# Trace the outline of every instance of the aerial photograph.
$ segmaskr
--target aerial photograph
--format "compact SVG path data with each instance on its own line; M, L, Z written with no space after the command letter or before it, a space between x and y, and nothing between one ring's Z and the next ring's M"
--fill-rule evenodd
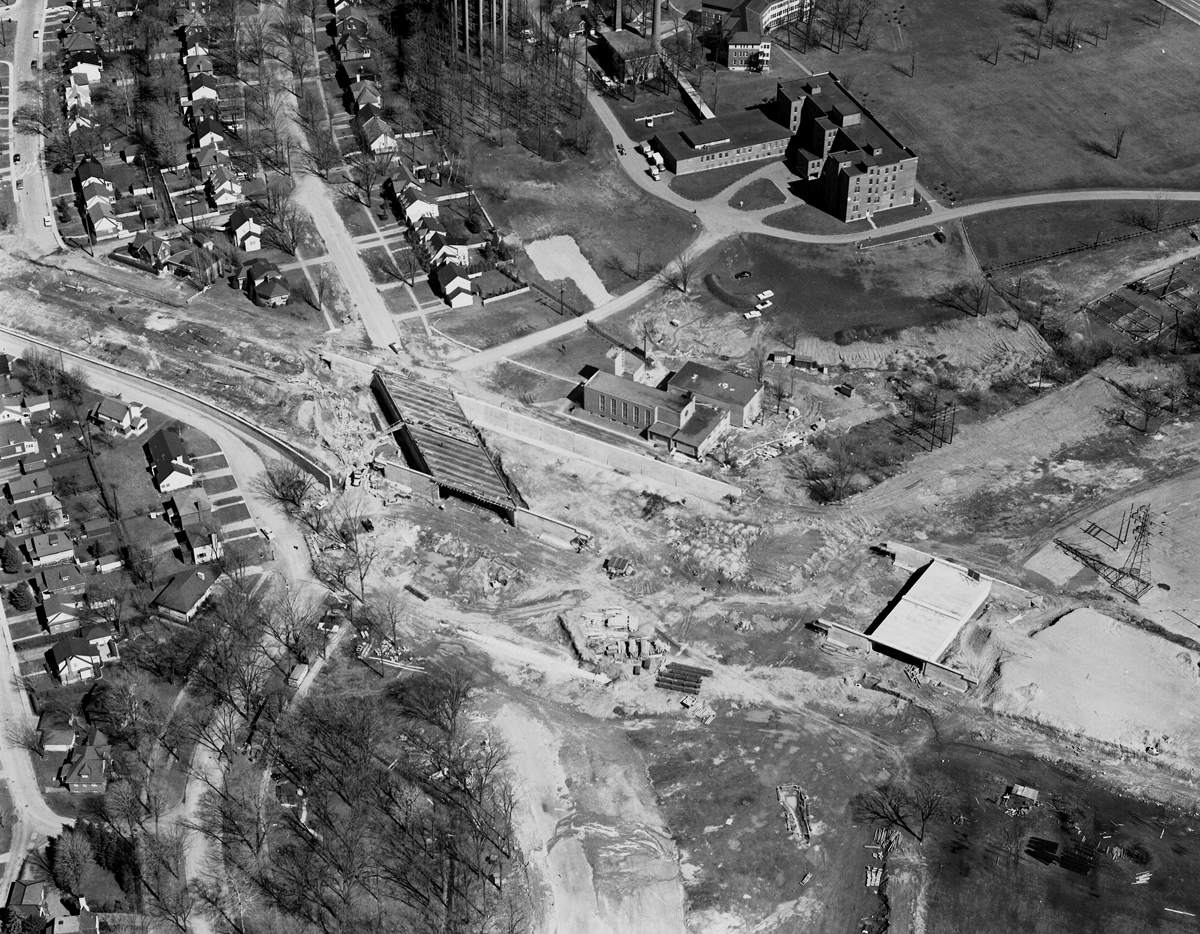
M1185 934L1200 921L1200 0L5 0L0 28L0 934Z

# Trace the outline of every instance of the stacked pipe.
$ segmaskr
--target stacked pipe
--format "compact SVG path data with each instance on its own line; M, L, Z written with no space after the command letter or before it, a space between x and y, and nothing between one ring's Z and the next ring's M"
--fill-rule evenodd
M703 678L712 674L712 670L673 662L659 669L656 678L656 687L694 695L699 694Z

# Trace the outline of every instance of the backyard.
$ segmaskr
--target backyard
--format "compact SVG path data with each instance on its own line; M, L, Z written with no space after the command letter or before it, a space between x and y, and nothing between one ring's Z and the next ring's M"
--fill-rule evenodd
M945 199L969 200L1019 192L1092 187L1140 187L1195 188L1200 182L1200 162L1193 128L1200 120L1200 98L1193 92L1200 28L1170 12L1158 29L1159 5L1151 0L1078 0L1056 11L1048 27L1034 17L1034 4L964 3L959 0L931 0L875 16L869 52L847 41L840 55L821 48L803 56L813 72L832 71L851 84L851 89L900 141L919 154L921 179ZM1045 46L1069 24L1080 30L1074 50ZM1153 89L1144 93L1113 94L1114 75L1126 86ZM1118 133L1128 130L1116 158Z

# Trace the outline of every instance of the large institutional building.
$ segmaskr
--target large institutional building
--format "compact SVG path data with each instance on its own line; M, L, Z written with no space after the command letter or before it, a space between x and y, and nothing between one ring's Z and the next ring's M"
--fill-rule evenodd
M793 171L816 187L823 208L844 221L859 220L878 212L913 204L918 157L899 142L829 73L778 83L776 100L763 108L724 115L682 130L661 132L652 143L662 155L666 168L680 176L741 163L785 158Z

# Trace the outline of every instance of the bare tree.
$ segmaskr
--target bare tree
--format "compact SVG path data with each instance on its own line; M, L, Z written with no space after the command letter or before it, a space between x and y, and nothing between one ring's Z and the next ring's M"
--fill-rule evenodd
M863 823L871 823L901 830L920 842L924 840L929 823L944 812L949 795L943 787L936 783L921 781L906 786L893 783L886 783L855 797L853 807L855 819Z
M691 250L687 249L660 271L659 276L664 285L686 294L696 269L696 257Z
M1121 125L1117 130L1115 134L1114 145L1112 151L1112 157L1119 160L1127 128L1125 125Z
M22 723L18 721L12 721L5 727L5 735L8 742L12 745L25 750L45 760L46 756L42 732L30 723Z
M267 465L264 475L258 479L256 484L258 491L293 514L302 508L308 498L316 489L313 477L301 467L289 461L273 461Z

